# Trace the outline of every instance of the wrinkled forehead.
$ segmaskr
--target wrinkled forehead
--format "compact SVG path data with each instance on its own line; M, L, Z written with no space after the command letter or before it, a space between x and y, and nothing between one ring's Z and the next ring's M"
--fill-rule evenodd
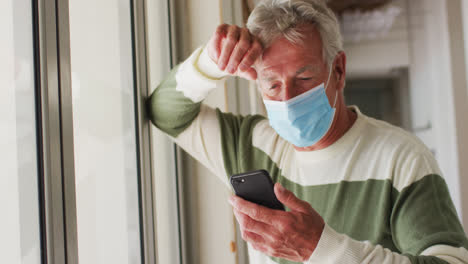
M254 65L254 67L259 75L263 76L267 75L287 73L294 74L299 74L306 71L311 72L321 72L326 65L325 65L320 47L300 45L296 45L286 42L278 42L264 50L263 54L258 58Z
M254 68L259 72L273 68L280 68L283 66L290 66L294 65L298 67L298 69L307 65L312 65L319 67L326 64L323 55L322 42L317 31L310 27L310 30L303 33L309 33L304 36L302 43L293 43L284 37L278 38L272 42L270 46L266 48L254 64Z

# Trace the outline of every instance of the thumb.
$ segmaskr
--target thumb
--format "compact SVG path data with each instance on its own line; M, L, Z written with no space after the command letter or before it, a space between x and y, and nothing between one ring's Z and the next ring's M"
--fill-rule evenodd
M296 211L306 213L310 213L314 211L310 204L309 203L298 198L294 195L294 193L284 188L280 183L276 183L274 187L274 191L276 196L278 200L293 211Z

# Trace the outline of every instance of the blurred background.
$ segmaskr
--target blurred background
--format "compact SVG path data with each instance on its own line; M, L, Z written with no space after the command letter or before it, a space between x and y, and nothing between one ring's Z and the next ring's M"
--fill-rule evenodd
M243 25L257 1L243 0L36 0L1 0L0 5L0 85L0 201L2 212L0 223L0 263L174 263L179 264L208 263L248 264L245 245L241 240L231 208L227 201L231 193L211 172L181 150L148 122L145 112L145 100L175 65L183 61L196 48L205 44L220 23ZM329 0L328 4L339 16L348 60L346 96L347 104L359 106L363 113L401 127L419 137L433 152L440 165L459 215L468 231L468 80L468 2L463 0ZM254 83L231 77L224 88L214 91L205 103L238 114L266 114Z

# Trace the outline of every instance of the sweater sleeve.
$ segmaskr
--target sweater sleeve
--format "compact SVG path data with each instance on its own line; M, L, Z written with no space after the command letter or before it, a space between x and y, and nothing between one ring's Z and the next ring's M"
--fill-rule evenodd
M306 263L380 264L394 264L398 263L419 264L468 264L468 241L458 217L446 184L443 178L436 173L438 169L436 163L431 154L427 153L422 153L401 167L396 169L397 173L406 173L408 182L401 190L395 189L393 197L393 207L389 223L391 227L392 239L399 252L394 252L379 245L372 244L368 241L358 241L345 234L338 233L331 226L326 225L316 249Z
M429 248L418 255L403 254L391 251L379 245L374 245L367 241L357 241L344 234L340 234L327 225L326 225L316 249L306 263L309 264L315 263L332 264L440 264L464 264L468 263L468 253L465 247L456 247L445 245L436 245Z
M209 58L203 49L199 48L185 61L173 69L168 76L154 91L148 101L148 110L151 121L155 126L168 135L181 147L219 177L224 183L228 184L224 167L221 143L222 136L217 113L215 109L201 103L212 90L223 85L226 74L217 69L217 65Z
M207 97L210 91L223 85L224 80L214 68L218 67L208 58L206 52L201 48L197 48L188 59L181 64L173 68L164 81L157 87L148 100L149 115L154 125L170 136L175 138L187 128L200 113L201 101ZM214 77L210 76L202 71L202 68L209 72L213 72L218 75Z

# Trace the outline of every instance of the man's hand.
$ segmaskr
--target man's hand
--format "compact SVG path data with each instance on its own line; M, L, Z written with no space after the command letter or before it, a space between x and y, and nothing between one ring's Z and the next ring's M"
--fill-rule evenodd
M256 80L257 76L257 72L252 66L256 60L260 57L263 51L263 48L259 40L255 37L245 28L241 28L235 25L221 24L216 30L209 42L207 46L209 56L218 66L220 70L228 72L230 74L245 78L251 80Z
M240 225L243 239L250 243L254 249L258 250L270 256L277 257L293 261L303 262L309 259L316 247L320 238L325 225L323 218L306 202L297 198L293 193L276 183L274 189L276 195L279 201L292 210L288 212L270 209L247 201L237 196L232 196L229 201L232 204L235 216Z

